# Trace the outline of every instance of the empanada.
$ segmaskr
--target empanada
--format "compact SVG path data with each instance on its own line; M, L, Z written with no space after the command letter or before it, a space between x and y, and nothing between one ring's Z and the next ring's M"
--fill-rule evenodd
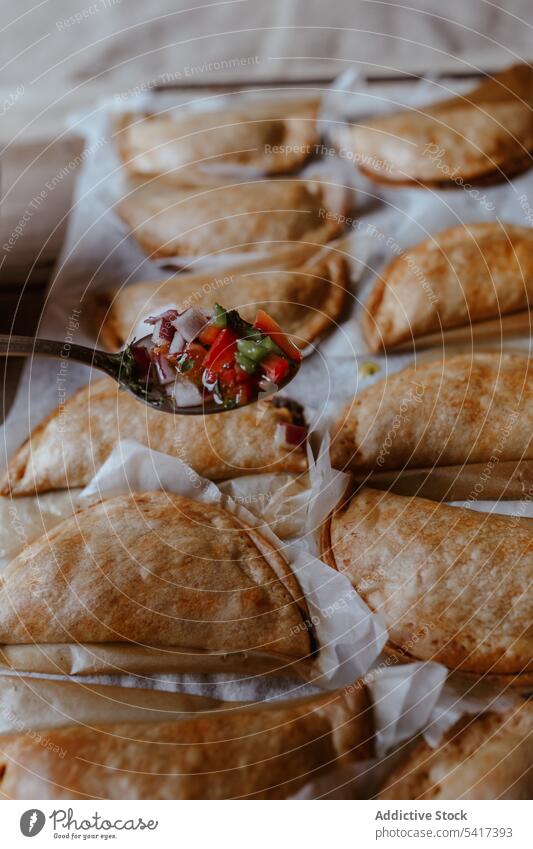
M5 665L28 671L74 672L60 646L72 646L86 653L92 670L98 662L99 651L110 644L121 657L120 646L130 649L122 654L124 671L143 671L148 656L155 671L240 668L244 663L251 672L267 665L286 672L292 664L311 659L315 646L306 606L298 582L286 561L262 536L219 507L163 492L115 497L81 510L25 549L4 569L0 584L0 643ZM55 647L56 670L51 669L46 647ZM108 667L100 651L100 668Z
M63 519L71 515L77 508L78 491L63 490L18 498L15 504L10 497L0 496L0 568L6 565L22 547L42 535Z
M522 354L480 352L472 354L456 354L444 359L426 361L393 374L362 391L346 406L334 427L331 438L331 460L334 467L359 473L374 470L399 470L405 467L421 468L469 463L498 462L533 458L533 371L530 360Z
M182 311L189 306L210 309L218 302L228 309L237 309L245 320L253 322L259 308L263 309L278 322L300 347L304 347L330 327L339 316L346 298L348 278L347 267L344 257L329 251L294 269L247 271L234 270L212 275L176 275L166 280L148 283L137 283L120 290L113 298L106 299L108 306L100 336L109 347L117 348L134 336L144 317L158 313L170 303Z
M519 64L485 80L469 93L451 98L420 109L412 108L366 121L348 128L340 145L348 148L364 173L377 181L396 185L413 182L435 186L458 186L485 181L496 181L531 167L533 145L533 68L526 64Z
M292 422L294 415L289 409L266 402L211 416L179 416L157 411L141 404L133 397L119 390L113 379L105 378L88 385L70 397L62 409L57 408L35 430L11 460L2 483L2 495L31 495L37 492L85 486L95 474L119 439L133 439L156 450L175 456L194 468L197 473L212 480L221 480L255 472L300 472L308 468L304 447L280 444L276 437L277 427Z
M234 175L241 167L257 176L289 173L296 170L315 153L318 140L316 121L318 110L318 101L281 100L276 102L243 104L240 108L194 111L175 110L151 115L126 114L120 121L115 135L119 153L129 172L136 176L163 176L176 184L195 185Z
M303 241L315 244L327 242L342 230L345 211L342 200L345 190L318 180L273 179L261 181L236 183L222 187L213 186L195 192L170 186L161 180L153 180L133 189L117 208L119 214L143 249L153 257L211 256L228 251L243 252L272 250L289 242Z
M226 709L174 722L122 722L94 727L67 726L43 731L48 746L41 745L27 733L0 738L0 795L14 799L75 799L92 798L115 799L221 799L238 798L273 799L290 797L306 784L339 765L346 765L371 757L373 753L373 727L370 703L363 683L349 694L342 692L283 702L265 702L238 708L227 703Z
M363 328L370 349L375 352L391 349L400 344L431 334L528 309L533 300L533 228L489 222L451 228L409 250L391 262L374 285L364 313Z
M521 702L514 708L502 714L487 714L475 719L467 716L454 726L437 748L433 750L427 743L421 743L389 777L378 798L382 800L404 799L409 800L514 799L530 800L533 789L533 702Z
M414 497L409 498L363 487L343 506L336 511L324 527L323 554L333 566L346 574L355 588L372 609L381 613L388 628L390 645L406 659L431 660L475 674L517 675L533 670L533 638L530 619L530 595L533 578L533 526L528 520L482 513Z

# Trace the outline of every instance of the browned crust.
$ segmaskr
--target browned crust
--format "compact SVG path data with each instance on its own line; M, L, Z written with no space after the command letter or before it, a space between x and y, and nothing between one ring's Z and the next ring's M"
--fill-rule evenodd
M267 257L242 262L238 266L225 269L224 273L229 276L240 273L267 270L272 264L281 266L285 269L296 269L301 265L305 267L316 264L316 256L323 248L303 243L291 243L283 247L278 247L275 252ZM118 350L125 341L122 335L117 328L113 315L109 313L109 307L114 291L101 293L93 298L92 303L94 314L92 325L98 332L98 341L109 350L114 351ZM188 279L195 278L201 283L208 278L207 274L188 273L184 272ZM350 272L346 262L346 276ZM160 285L162 281L158 281L156 285ZM339 259L341 255L335 254Z
M130 229L132 235L149 257L163 259L173 257L188 256L185 252L181 251L175 246L161 246L159 240L151 239L137 228L133 230L128 211L122 204L119 211L121 217ZM341 226L339 223L329 222L317 231L311 233L313 240L317 245L325 244L341 232ZM245 253L248 251L257 250L260 252L268 252L272 246L268 241L254 243L241 252ZM224 250L220 250L220 254L224 255Z
M387 351L393 351L398 352L428 349L443 345L450 346L479 342L486 344L493 341L495 337L501 334L508 338L531 333L533 325L533 312L529 309L507 313L490 319L483 318L472 320L467 324L462 323L451 324L439 333L435 332L416 336L406 332L400 340L385 345L369 315L365 314L362 320L362 325L366 340L371 352L375 354L381 354ZM365 322L368 322L368 335L366 335ZM370 310L370 298L366 307ZM376 308L380 307L378 301Z
M291 662L309 662L316 651L316 638L310 623L310 618L306 600L298 581L289 564L271 542L261 535L258 531L217 505L208 506L203 506L226 519L234 531L241 534L242 538L247 538L271 574L277 579L294 605L292 619L297 625L287 651L268 648L243 652L242 650L221 652L215 667L221 662L230 670L232 655L246 654L250 658L260 655L279 659L289 657ZM89 530L94 513L101 513L104 504L106 515L137 507L142 511L152 505L165 504L170 498L173 503L198 508L199 504L192 499L158 492L147 492L125 496L118 496L92 505L79 512L75 518L71 517L58 524L47 537L36 541L25 550L29 563L33 556L43 555L46 564L47 550L50 545L75 529L80 536L79 545L83 542L85 528L90 539ZM192 655L207 657L213 653L200 650L194 645L185 645L178 643L179 648ZM164 654L168 647L165 643L161 644L156 640L151 643L149 635L143 639L146 647L157 650L161 648ZM35 619L35 611L28 607L24 616L25 625L31 628L27 617ZM200 609L203 604L209 617L209 600L207 595L205 600L200 597ZM15 558L10 567L11 571L20 569L24 566ZM29 641L25 638L15 640L11 645L24 645ZM115 548L114 557L119 569L124 569L116 555L121 552ZM127 637L120 640L120 644L137 645ZM253 661L248 660L250 670L254 669Z
M31 442L35 445L48 423L57 416L57 408L54 408L32 431L30 435L22 444L9 461L5 472L0 479L0 495L5 496L12 496L16 483L22 479L30 456L31 446ZM82 387L72 394L72 398L82 394L86 387ZM22 495L33 494L24 492Z
M326 278L330 282L328 298L322 303L320 312L313 312L311 319L307 322L305 338L295 340L299 347L303 348L330 330L331 326L340 316L347 300L349 283L349 267L346 259L340 255L331 253L322 263L317 263L315 270L318 277ZM310 270L305 267L302 271ZM321 272L323 266L325 271Z
M520 672L508 673L478 673L458 667L453 667L455 676L463 680L468 684L472 685L480 680L489 684L500 687L503 689L509 688L525 694L531 691L531 687L533 683L533 670ZM420 659L389 640L383 650L386 655L401 664L408 663L419 662Z
M31 451L38 448L39 440L48 423L58 416L59 408L54 408L32 431L29 436L10 459L4 474L0 479L0 495L13 497L29 495L34 495L38 492L50 491L46 488L27 487L20 492L16 484L23 478ZM300 449L291 453L291 461L286 468L274 462L269 471L291 471L296 473L305 471L307 467L307 459L305 450ZM88 384L80 388L67 399L67 404L75 404L77 398L81 397L89 391L89 386L95 384ZM95 382L102 385L108 382L109 388L102 397L106 397L112 392L116 392L116 386L108 377ZM288 410L279 407L279 412L289 423L290 415Z
M325 563L336 571L338 570L331 542L331 526L333 518L337 512L345 506L355 494L359 485L354 477L350 477L344 491L337 504L323 522L320 528L319 539L320 557Z
M376 278L361 319L362 331L370 351L376 354L396 350L411 350L416 347L423 348L477 339L490 338L495 334L514 335L531 332L531 318L529 309L518 309L514 311L497 314L480 316L467 322L460 318L454 321L447 319L446 327L421 334L412 332L409 327L405 327L401 335L396 332L396 338L391 342L382 336L378 322L380 307L384 298L386 285L395 278L397 269L402 267L404 256L422 254L432 244L432 239L426 239L407 249L402 256L395 257L386 266L380 276ZM467 235L471 230L482 235L491 233L493 226L490 222L481 222L465 226L452 226L440 231L437 235L441 251L447 252L446 242L453 237Z
M533 685L533 670L518 671L510 673L485 673L481 674L458 667L447 667L456 669L456 674L469 683L473 683L481 679L496 686L510 687L522 693L526 694L530 692ZM330 567L339 572L331 539L331 527L334 516L355 494L358 486L357 481L353 479L348 486L342 498L322 523L319 536L320 558ZM390 640L388 640L383 650L387 656L402 664L419 662L419 658L399 646ZM522 522L530 522L527 518Z
M29 734L10 733L3 738L4 755L0 762L0 795L6 798L24 798L33 795L67 798L113 798L125 793L129 798L288 798L312 778L318 777L338 765L345 765L372 757L374 753L374 734L371 703L366 688L359 682L352 692L338 691L326 695L267 704L220 704L220 709L173 720L100 722L83 727L70 724L42 731L51 746L44 747ZM257 757L257 749L264 754L265 747L272 750L262 759ZM120 788L116 783L117 768L122 775ZM65 758L57 758L57 750L64 750Z
M113 313L110 309L112 298L112 292L107 293L101 293L92 299L92 324L97 337L98 345L112 352L116 352L120 350L125 341L119 332Z
M322 205L327 211L336 210L332 217L323 216L321 227L317 226L302 234L299 241L310 241L316 245L325 245L344 230L344 224L341 220L346 216L347 210L346 206L339 210L334 198L344 191L345 187L338 185L329 184L321 180L310 177L302 181L307 184L318 183L322 190ZM132 236L149 257L162 259L173 257L189 256L187 248L171 243L161 245L159 239L152 238L133 221L132 211L135 206L135 196L129 196L120 201L116 208L116 212L129 229ZM265 254L276 248L277 244L273 247L272 242L266 241L256 241L238 249L238 252L244 254L254 251ZM218 250L216 254L222 256L233 249L225 247ZM220 185L215 184L214 188L221 189ZM146 183L137 181L138 186ZM150 178L147 182L152 182L154 178ZM291 180L298 180L297 176ZM200 256L197 251L195 256ZM208 184L212 188L214 184Z

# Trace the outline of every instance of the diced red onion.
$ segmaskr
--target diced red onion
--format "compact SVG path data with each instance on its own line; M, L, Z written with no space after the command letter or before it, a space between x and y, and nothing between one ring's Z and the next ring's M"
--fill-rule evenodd
M178 354L182 352L185 346L186 342L184 338L180 332L176 331L173 338L169 348L168 354L173 355Z
M194 383L187 379L178 377L175 382L169 393L173 395L175 402L178 407L201 405L203 400L203 396L201 392Z
M208 320L207 316L198 309L191 308L175 318L172 322L173 327L182 335L187 342L193 341L205 326Z
M274 436L274 446L279 447L286 445L285 436L285 424L277 424Z
M176 371L173 365L170 363L165 355L159 354L155 360L155 364L158 380L161 385L165 385L172 382L176 379Z

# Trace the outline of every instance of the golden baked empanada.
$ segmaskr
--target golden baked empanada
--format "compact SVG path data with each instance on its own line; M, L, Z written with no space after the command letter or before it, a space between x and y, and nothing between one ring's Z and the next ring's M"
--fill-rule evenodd
M211 256L228 251L242 252L267 251L292 242L303 241L315 244L327 242L343 229L342 188L318 180L274 179L211 187L195 191L174 187L159 179L134 187L117 208L119 214L141 246L153 257Z
M390 263L376 282L367 303L363 321L365 336L371 350L375 352L393 348L397 345L434 333L527 309L533 301L533 228L490 222L450 228L410 249Z
M530 619L530 595L533 578L533 526L529 521L445 505L417 497L405 497L364 487L335 512L324 527L323 552L331 564L347 575L354 587L372 609L381 613L388 629L390 645L406 659L430 660L480 675L518 675L533 670L533 638Z
M195 111L173 110L151 115L127 114L120 121L116 134L119 153L128 170L135 176L153 176L162 175L176 184L195 185L217 181L217 177L228 179L240 167L250 170L255 176L290 173L296 170L315 153L318 137L316 123L319 101L280 100L275 102L243 104L240 108Z
M62 409L57 408L35 430L10 461L1 486L3 495L32 495L36 492L86 486L109 455L119 439L133 439L153 449L179 458L201 475L213 480L221 480L256 472L300 472L307 468L306 452L302 446L286 445L276 437L277 428L292 422L295 414L288 408L265 402L221 414L202 417L171 415L140 404L134 397L120 390L112 379L104 378L87 385L69 398Z
M28 671L76 671L70 646L77 652L85 652L90 670L110 667L103 651L109 645L125 671L143 672L149 659L154 671L248 668L252 672L261 670L265 664L283 672L299 661L309 660L314 651L314 640L308 622L307 606L297 581L286 561L265 538L219 507L163 492L113 497L82 510L24 549L5 569L0 582L0 654L5 665ZM51 669L50 654L58 665Z
M373 723L368 695L362 683L349 694L340 692L303 699L235 707L227 702L223 710L174 722L121 722L93 727L69 726L44 730L48 746L41 745L30 734L19 734L2 738L0 748L0 795L14 799L74 799L93 798L116 799L221 799L238 798L273 799L290 797L306 784L339 765L348 765L373 755Z
M412 108L366 121L347 129L342 144L350 149L361 170L371 178L384 183L399 184L414 182L427 185L448 186L499 180L530 167L533 147L533 68L526 64L519 64L482 82L471 92L438 102L422 109Z
M331 438L331 458L334 468L358 472L454 465L466 463L482 463L496 457L495 462L533 458L533 371L530 359L519 354L479 352L472 354L456 354L444 359L426 361L393 374L363 390L345 408L334 426Z

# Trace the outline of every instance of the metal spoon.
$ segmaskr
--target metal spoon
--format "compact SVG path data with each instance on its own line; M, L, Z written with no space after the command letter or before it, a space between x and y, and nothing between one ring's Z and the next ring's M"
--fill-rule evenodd
M74 344L67 345L63 342L30 337L0 334L0 356L26 357L34 355L75 361L104 372L115 380L123 390L127 391L140 401L149 406L168 413L183 415L204 415L225 412L229 409L211 401L189 406L180 406L156 384L138 381L132 373L131 360L127 355L128 349L117 353L110 353ZM261 394L261 398L272 397L276 391L287 385L293 379L300 365L288 379L269 393ZM248 404L259 400L254 397Z

